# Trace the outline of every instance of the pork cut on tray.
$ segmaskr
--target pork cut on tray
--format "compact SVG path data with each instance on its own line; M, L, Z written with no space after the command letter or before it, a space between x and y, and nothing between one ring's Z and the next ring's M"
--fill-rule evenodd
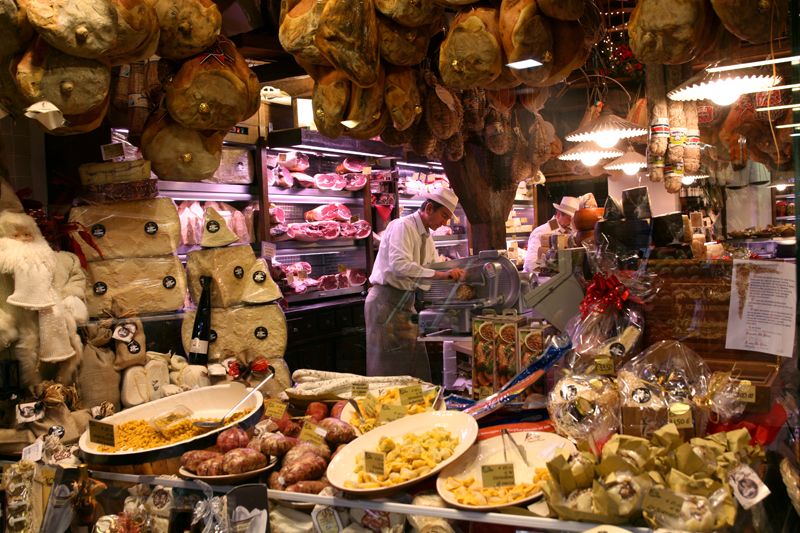
M322 205L314 209L306 212L304 216L306 221L311 222L326 220L333 220L337 221L348 222L352 216L348 207L340 203L334 203L330 204Z

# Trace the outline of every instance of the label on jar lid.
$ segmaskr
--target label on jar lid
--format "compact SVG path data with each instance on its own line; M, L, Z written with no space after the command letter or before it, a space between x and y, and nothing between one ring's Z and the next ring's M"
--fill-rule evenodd
M351 386L351 398L359 398L367 396L369 391L369 387L367 383L353 383Z
M668 489L660 487L651 487L645 495L643 502L643 509L651 513L656 512L678 517L680 515L683 504L683 498Z
M747 403L756 403L756 387L748 380L742 380L739 382L737 396L740 401Z
M424 398L421 385L417 384L401 387L399 389L401 405L412 405L424 403Z
M598 374L603 375L614 375L614 364L611 358L607 357L599 357L594 360L595 364L595 370Z
M265 416L270 418L277 419L281 419L286 411L286 405L279 401L274 400L270 400L264 403L264 412Z
M491 488L492 487L511 486L515 485L515 475L513 463L501 463L503 464L481 465L481 474L483 487Z
M691 406L685 403L679 402L670 405L669 408L669 423L675 424L678 429L686 429L694 427Z
M309 442L313 444L320 445L324 444L327 433L324 429L308 421L307 420L304 424L299 436L299 440Z
M386 404L381 406L380 412L378 416L378 421L383 423L387 423L404 417L406 414L405 408L401 405L391 404Z
M385 474L385 454L381 453L365 451L364 459L365 471L371 474L381 476Z
M89 420L89 441L98 444L113 447L115 446L116 438L116 427L114 424L110 424L95 420Z

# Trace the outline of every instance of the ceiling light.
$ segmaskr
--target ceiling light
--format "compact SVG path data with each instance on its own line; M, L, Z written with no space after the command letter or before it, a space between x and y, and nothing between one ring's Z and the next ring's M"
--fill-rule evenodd
M606 170L621 170L626 174L632 176L636 175L641 168L646 168L647 164L646 158L631 148L622 156L607 164L602 167Z
M716 65L707 67L706 71L713 73L756 67L781 63L790 62L796 65L800 60L800 55L791 56L780 58L776 58L765 60L724 66Z
M773 187L779 192L782 192L786 190L788 186L787 184L778 184Z
M688 186L694 184L696 180L700 179L704 179L710 177L706 174L695 174L693 175L684 175L681 179L681 183Z
M605 108L597 119L591 121L587 125L568 134L565 139L572 142L584 142L593 141L603 148L610 148L616 145L620 139L639 137L647 134L648 130L632 122L615 115Z
M748 70L740 73L710 73L704 70L692 77L671 91L667 95L671 100L678 101L710 100L716 104L722 106L730 105L737 101L742 94L763 91L777 85L782 81L782 77L769 75L758 71Z
M616 148L605 148L600 146L594 142L582 142L570 148L557 157L561 160L568 161L580 161L586 166L594 166L602 159L616 158L623 155L622 151Z
M536 60L532 59L527 59L523 60L509 63L506 66L510 68L519 70L537 67L542 65L542 63Z

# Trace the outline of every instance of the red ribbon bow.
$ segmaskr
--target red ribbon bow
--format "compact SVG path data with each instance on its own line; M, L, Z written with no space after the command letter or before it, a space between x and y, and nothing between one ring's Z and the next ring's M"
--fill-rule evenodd
M586 318L591 312L595 311L599 313L604 313L611 305L621 311L626 301L631 297L630 291L625 285L621 283L615 275L604 276L602 273L596 273L586 292L586 294L579 307L581 312L582 318Z

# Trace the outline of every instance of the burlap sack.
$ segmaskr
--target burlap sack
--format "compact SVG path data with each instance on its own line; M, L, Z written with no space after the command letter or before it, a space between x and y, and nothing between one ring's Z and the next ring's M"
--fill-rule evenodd
M48 434L50 431L63 432L61 440L64 444L72 444L76 443L81 434L86 430L90 416L87 410L70 411L78 404L78 393L76 388L72 386L66 386L53 382L43 382L35 391L38 398L45 406L45 416L40 420L24 424L37 438Z
M142 322L137 318L133 318L117 324L120 325L132 324L135 328L135 332L130 339L123 341L115 338L116 350L116 354L113 367L116 371L121 371L131 366L145 364L147 359L146 354L146 338Z
M91 262L88 267L86 298L90 316L99 316L115 307L121 313L136 315L151 313L174 311L183 308L186 290L186 275L180 260L174 254L161 257L107 260Z
M69 222L80 224L90 232L95 244L102 251L102 256L73 231L72 237L80 247L88 261L106 260L115 258L150 257L175 253L180 242L180 223L175 205L170 198L156 198L158 199L123 202L111 204L99 204L75 207L70 212Z
M111 340L112 331L108 326L87 326L87 337L84 349L81 366L78 375L77 384L82 407L89 408L99 405L105 401L111 402L118 411L120 403L120 375L114 367L115 354L108 346Z
M271 360L284 357L287 337L287 329L285 317L279 305L275 304L253 306L245 306L229 308L213 308L211 315L212 342L210 340L208 355L210 360L219 361L232 356L250 363L259 356ZM188 352L195 315L195 311L189 311L184 315L181 333L184 349Z

